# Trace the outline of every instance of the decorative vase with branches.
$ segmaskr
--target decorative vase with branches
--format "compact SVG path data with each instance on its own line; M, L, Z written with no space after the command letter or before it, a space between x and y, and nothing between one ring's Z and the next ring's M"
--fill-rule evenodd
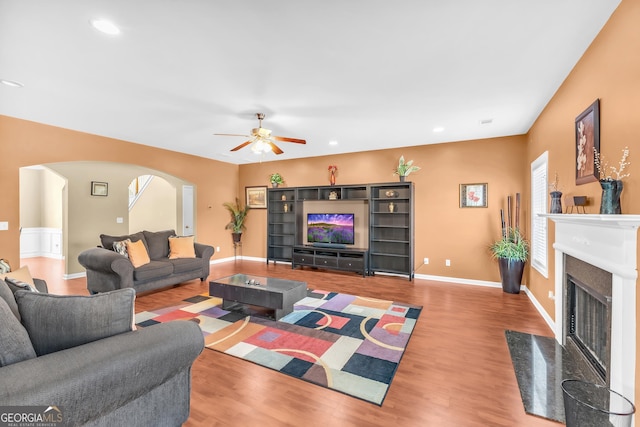
M621 214L621 207L620 198L623 188L623 183L622 179L630 176L630 172L625 172L626 167L630 165L628 159L630 152L627 146L622 151L622 156L617 168L613 166L609 166L604 157L594 147L594 161L599 176L599 180L602 190L602 195L600 209L600 214Z
M520 292L520 288L525 264L529 255L529 244L521 232L519 223L520 209L520 193L516 193L515 214L515 225L512 216L512 196L507 196L507 219L505 223L504 209L500 209L501 221L501 237L490 245L492 256L498 260L502 285L504 292L516 294Z

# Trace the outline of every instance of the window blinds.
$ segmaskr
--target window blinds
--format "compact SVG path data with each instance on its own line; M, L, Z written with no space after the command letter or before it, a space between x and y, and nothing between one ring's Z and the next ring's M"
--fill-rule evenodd
M547 249L548 245L547 230L547 218L541 217L537 214L547 213L548 163L548 152L545 152L531 164L531 184L532 226L531 261L533 267L546 277L548 277L548 258Z

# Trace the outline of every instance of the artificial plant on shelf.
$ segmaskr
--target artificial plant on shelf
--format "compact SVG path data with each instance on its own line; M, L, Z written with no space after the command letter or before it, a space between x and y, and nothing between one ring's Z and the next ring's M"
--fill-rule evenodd
M273 188L279 187L277 186L285 183L285 182L283 177L278 173L272 173L269 177L270 183L271 183Z
M492 256L498 260L503 291L509 293L515 294L519 293L523 275L524 267L529 255L529 244L521 232L519 224L520 208L520 193L516 193L515 214L515 226L512 219L512 196L507 196L507 220L505 223L504 212L503 208L500 210L501 220L501 237L490 245Z
M231 202L226 202L222 204L230 214L231 220L224 228L232 230L233 243L239 243L243 232L246 228L245 224L246 218L250 209L248 205L243 206L238 198L236 198L235 203Z
M394 169L394 174L399 176L400 181L404 181L405 179L410 173L419 171L420 167L413 164L413 160L405 162L404 156L401 156L399 160L398 166Z
M622 156L617 168L613 166L609 166L604 157L594 147L594 161L599 176L599 180L602 190L602 194L600 210L600 214L621 214L620 196L623 190L623 183L622 179L631 175L624 170L631 164L628 160L630 152L627 146L622 151Z

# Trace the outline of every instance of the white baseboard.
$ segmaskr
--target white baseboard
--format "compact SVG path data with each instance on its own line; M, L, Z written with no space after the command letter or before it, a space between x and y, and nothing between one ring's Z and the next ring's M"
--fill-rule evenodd
M527 295L534 305L540 314L551 329L553 331L555 331L555 322L551 318L546 312L542 306L529 289L529 288L525 287L524 290Z
M479 280L458 278L443 276L427 275L419 274L415 274L414 277L418 279L446 282L451 283L473 285L477 286L494 287L501 288L502 286L500 282L484 281Z
M78 273L66 274L63 275L63 279L66 280L81 278L86 277L86 272L82 272Z

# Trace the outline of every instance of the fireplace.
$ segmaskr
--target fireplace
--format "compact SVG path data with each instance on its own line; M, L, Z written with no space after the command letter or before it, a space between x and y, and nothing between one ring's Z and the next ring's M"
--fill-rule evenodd
M564 255L565 286L564 331L566 346L572 346L582 357L601 379L604 385L609 385L611 341L612 276L612 274L569 255Z
M578 349L593 366L607 386L630 400L635 401L636 333L636 288L638 276L637 267L637 230L640 225L640 215L546 214L555 224L555 323L554 328L556 340L568 349Z

